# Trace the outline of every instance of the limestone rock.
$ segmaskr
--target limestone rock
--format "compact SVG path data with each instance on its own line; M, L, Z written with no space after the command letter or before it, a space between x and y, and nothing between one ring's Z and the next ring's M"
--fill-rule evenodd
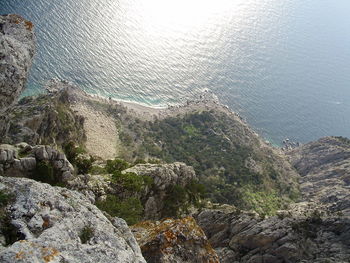
M0 113L4 111L15 102L24 88L35 51L35 38L33 28L33 24L18 15L11 14L11 15L0 16L0 55L1 59L0 66Z
M350 230L349 224L350 218L343 215L321 213L325 207L317 207L317 204L311 204L308 206L299 207L303 212L299 214L292 209L283 216L281 215L263 219L255 217L246 213L228 212L221 210L215 210L211 209L202 211L196 218L199 225L203 229L207 236L209 241L217 252L221 262L240 262L244 263L253 262L303 262L307 263L320 262L348 262L350 255L350 248L349 244Z
M321 203L327 205L332 212L335 213L340 211L350 217L350 140L340 137L326 137L286 152L292 164L302 176L300 180L300 186L303 196L306 201L312 201Z
M71 90L77 88L72 85L62 81L55 82L58 92L47 94L41 94L35 97L24 97L8 111L4 114L0 115L0 143L17 144L23 142L34 145L43 144L55 145L59 147L63 148L66 143L73 141L77 144L82 144L86 141L85 131L83 127L84 122L84 118L80 116L70 108L71 103L74 99Z
M15 225L22 239L0 250L0 261L6 263L18 262L76 262L121 262L140 263L145 261L137 244L125 222L118 218L108 219L85 197L80 193L62 188L36 182L30 179L18 178L0 177L0 189L12 192L16 197L14 202L8 208L11 224ZM90 237L81 237L85 228L93 229Z
M35 171L38 163L43 162L48 164L53 167L55 174L60 181L66 183L74 179L74 168L70 162L69 162L64 154L60 152L56 149L50 146L41 145L31 146L30 145L21 143L14 146L4 144L0 145L0 163L3 167L1 172L0 170L0 175L3 175L11 177L31 177ZM25 157L18 157L19 153L25 154Z
M148 263L170 263L175 262L179 263L202 262L211 263L220 262L215 252L211 247L204 233L192 217L186 217L186 218L174 220L175 219L167 219L160 222L156 222L146 221L132 226L132 230L141 248L143 254Z
M139 164L128 169L123 172L131 172L135 173L139 175L144 175L152 177L154 181L155 187L159 190L165 190L168 186L177 184L183 186L185 186L187 183L196 178L195 172L194 172L193 168L183 163L177 162L169 164Z
M155 220L163 218L162 211L164 207L164 199L166 198L168 187L176 185L185 186L191 182L196 179L196 175L192 167L180 162L177 162L169 164L139 164L122 172L132 172L138 175L143 176L148 176L152 178L154 183L153 187L148 187L142 192L140 197L144 204L144 214L145 214L144 218L147 220Z

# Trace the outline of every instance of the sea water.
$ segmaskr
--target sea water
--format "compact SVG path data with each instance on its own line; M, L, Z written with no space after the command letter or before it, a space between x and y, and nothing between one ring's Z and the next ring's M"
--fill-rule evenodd
M215 93L222 102L245 118L254 129L268 140L278 145L286 137L296 141L305 142L329 135L350 136L350 0L177 0L103 0L0 0L0 14L17 13L34 23L37 37L37 52L26 90L25 95L40 93L45 82L54 77L68 80L80 86L90 93L156 106L173 105L198 96L205 88Z

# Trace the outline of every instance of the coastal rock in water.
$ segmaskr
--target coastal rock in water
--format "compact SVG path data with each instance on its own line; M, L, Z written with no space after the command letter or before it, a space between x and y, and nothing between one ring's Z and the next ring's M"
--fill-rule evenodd
M115 218L109 219L86 198L80 193L63 188L51 186L47 184L39 183L29 179L19 178L0 177L0 190L10 192L15 196L14 201L7 208L7 216L12 227L17 229L13 232L4 232L5 227L1 228L0 240L4 240L4 235L14 235L15 242L5 247L0 248L0 261L5 263L20 262L65 262L70 263L77 262L120 262L141 263L145 262L139 247L123 219Z
M148 263L170 263L174 262L181 263L188 263L192 262L205 263L218 263L219 260L215 252L210 245L203 231L196 223L192 216L180 219L167 219L160 222L156 222L146 221L132 226L132 231L135 236L137 241L141 247L142 253Z
M0 113L4 111L14 103L24 88L35 51L35 38L33 29L33 25L31 22L24 19L18 15L11 14L9 15L0 16L0 55L1 59L0 68Z

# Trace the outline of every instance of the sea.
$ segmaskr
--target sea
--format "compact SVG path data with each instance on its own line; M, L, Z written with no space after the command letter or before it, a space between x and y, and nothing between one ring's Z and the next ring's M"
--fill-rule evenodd
M64 79L80 86L89 93L156 107L180 104L187 100L196 98L206 90L216 94L221 102L238 113L262 136L273 144L280 145L285 138L303 143L329 135L350 137L350 0L149 0L0 0L0 14L17 13L34 23L37 40L37 51L24 96L41 93L46 82L52 78Z

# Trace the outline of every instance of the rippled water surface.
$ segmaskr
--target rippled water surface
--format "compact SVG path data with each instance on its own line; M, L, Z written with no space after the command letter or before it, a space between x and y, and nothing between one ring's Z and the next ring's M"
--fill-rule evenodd
M0 13L17 13L34 22L38 41L37 53L27 88L26 94L38 93L49 78L56 77L69 80L80 85L88 92L158 106L176 103L196 96L205 89L213 91L221 101L242 115L264 137L277 144L286 137L303 142L309 141L325 135L335 135L350 136L350 1L344 0L171 0L79 0L0 0Z

